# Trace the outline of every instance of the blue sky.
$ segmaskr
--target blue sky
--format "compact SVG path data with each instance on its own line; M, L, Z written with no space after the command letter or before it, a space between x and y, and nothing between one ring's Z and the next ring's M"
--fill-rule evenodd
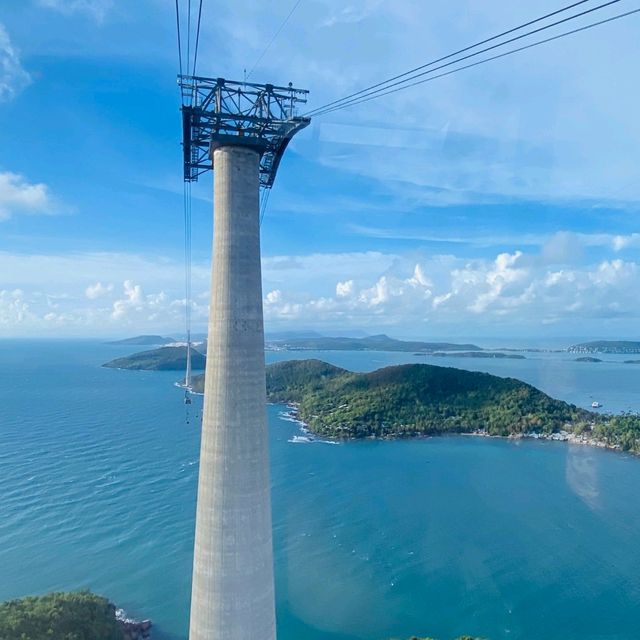
M640 54L639 15L318 119L294 140L282 163L262 229L266 329L358 329L400 336L636 336L640 309L640 192L637 63ZM0 336L101 336L148 332L176 333L182 328L183 289L180 128L174 5L172 0L5 0L0 7ZM535 5L500 1L303 0L252 75L252 80L309 88L312 108L559 7L558 1L541 0ZM204 1L199 74L238 79L253 66L294 2ZM211 235L211 174L194 187L194 321L198 330L206 326ZM630 0L623 0L597 17L636 8Z

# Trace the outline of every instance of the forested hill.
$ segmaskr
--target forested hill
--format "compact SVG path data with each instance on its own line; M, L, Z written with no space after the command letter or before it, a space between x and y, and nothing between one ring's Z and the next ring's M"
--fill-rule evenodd
M389 367L368 373L352 373L316 360L277 363L267 368L267 396L270 401L292 402L298 405L301 418L317 433L340 438L379 437L397 437L446 432L470 432L481 429L498 436L537 430L551 432L561 429L567 424L589 419L589 413L574 406L552 398L531 386L512 378L502 378L488 374L422 364L412 364Z
M183 346L174 347L168 346L156 349L140 352L127 356L115 359L104 364L104 367L121 369L144 370L171 370L180 371L185 369L187 354L187 348ZM205 366L206 357L192 347L191 352L191 362L193 370L203 370Z
M393 438L450 433L486 432L491 435L551 434L563 430L580 436L584 442L640 452L640 418L634 415L614 416L600 415L552 398L530 385L512 378L503 378L484 373L424 364L411 364L389 367L366 373L353 373L317 359L289 361L268 365L266 371L267 397L269 401L295 404L301 417L317 435L339 439L374 437ZM204 376L194 378L193 391L202 392Z

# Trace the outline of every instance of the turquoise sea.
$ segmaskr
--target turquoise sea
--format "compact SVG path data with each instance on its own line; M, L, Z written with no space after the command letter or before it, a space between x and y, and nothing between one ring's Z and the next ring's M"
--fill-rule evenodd
M544 640L634 640L640 637L640 459L617 453L553 442L523 442L467 437L438 438L395 442L362 442L337 445L289 443L298 425L283 418L283 406L269 406L279 640L378 640L415 634L449 638L466 632L492 639ZM198 397L187 420L180 390L173 386L176 372L130 372L100 368L104 361L136 350L88 341L0 341L0 600L48 591L88 587L107 596L134 615L155 620L155 639L186 639L199 445ZM315 356L351 369L364 370L407 361L471 368L527 380L554 396L588 407L595 398L609 411L640 410L640 365L622 365L623 357L608 357L600 364L576 363L568 353L527 354L527 360L429 359L409 354L364 352L284 353L267 353L268 360Z

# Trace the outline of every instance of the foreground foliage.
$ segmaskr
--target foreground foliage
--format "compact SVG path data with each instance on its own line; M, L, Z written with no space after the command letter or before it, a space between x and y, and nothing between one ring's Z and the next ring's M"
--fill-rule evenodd
M88 592L73 592L71 593L52 593L37 597L28 597L0 604L0 640L122 640L123 634L116 621L114 608L107 599Z
M448 433L466 433L481 432L501 436L531 434L549 435L562 430L587 437L620 449L640 453L640 417L636 415L607 416L594 413L552 398L530 385L512 378L502 378L490 374L422 364L412 364L389 367L368 373L354 373L317 360L279 362L267 367L267 398L273 402L294 403L298 408L300 417L319 435L341 439L370 437L391 438Z

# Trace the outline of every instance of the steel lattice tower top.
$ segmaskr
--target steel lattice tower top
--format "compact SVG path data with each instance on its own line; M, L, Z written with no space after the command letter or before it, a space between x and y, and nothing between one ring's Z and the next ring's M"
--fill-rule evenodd
M310 123L310 118L297 116L297 105L306 102L307 90L294 89L290 82L288 87L231 81L220 78L214 79L202 77L181 75L178 79L183 98L182 114L183 128L184 181L197 181L201 174L213 168L213 151L218 147L228 145L241 145L256 149L261 154L260 167L260 187L272 188L280 161L291 138Z

